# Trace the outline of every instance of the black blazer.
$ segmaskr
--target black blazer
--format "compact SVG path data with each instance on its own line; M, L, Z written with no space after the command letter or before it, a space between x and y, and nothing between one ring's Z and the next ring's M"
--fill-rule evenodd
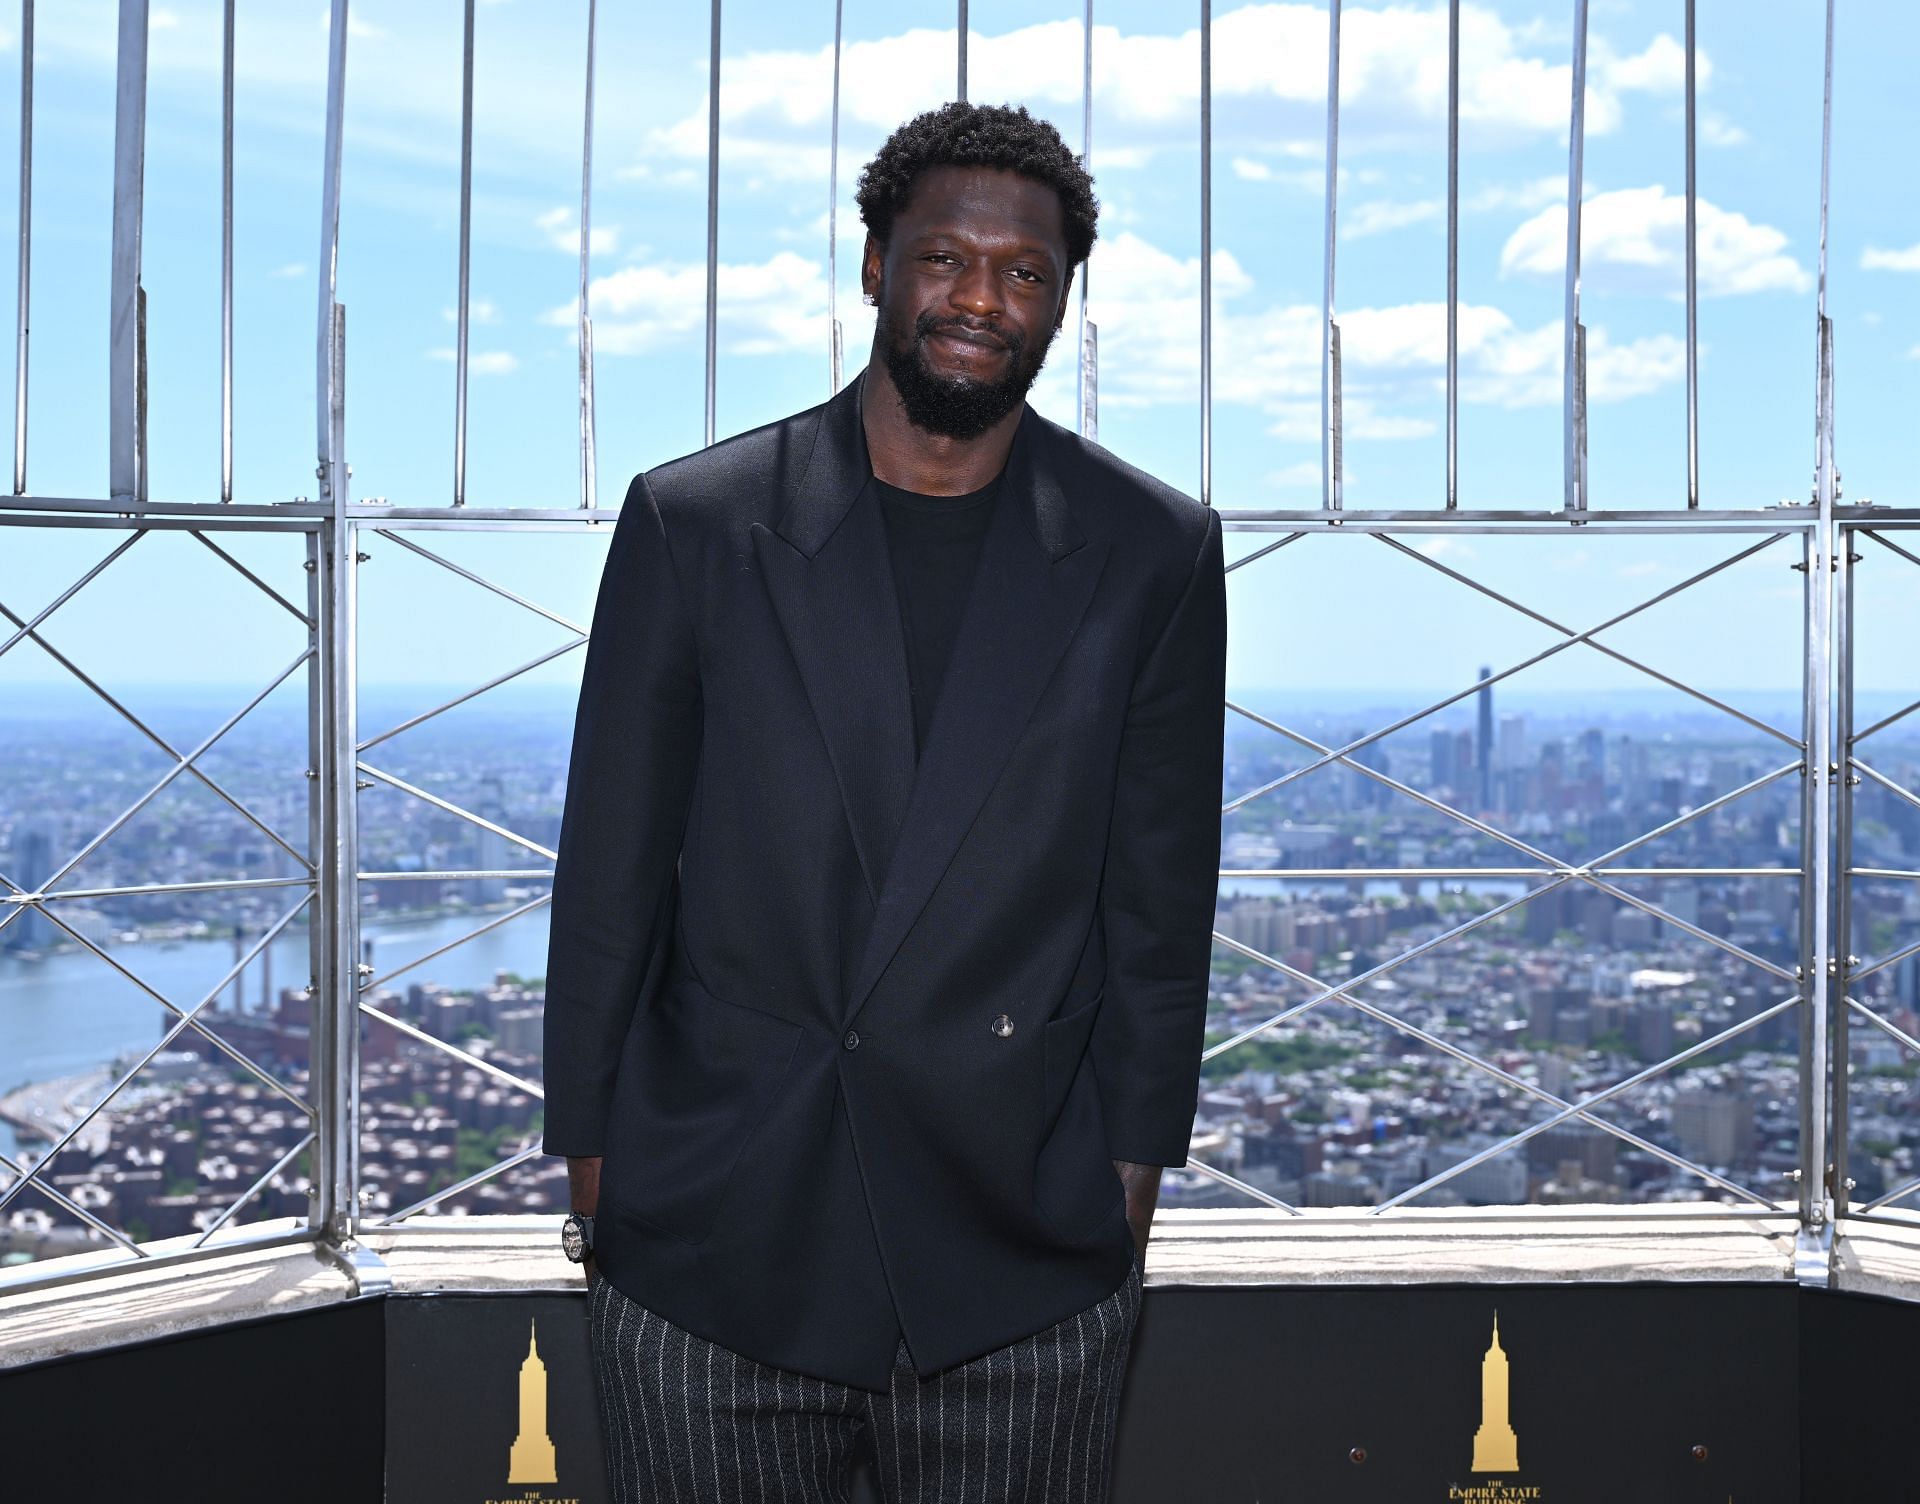
M901 1333L921 1376L1008 1344L1099 1301L1127 1276L1130 1239L1115 1160L1183 1164L1196 1103L1218 866L1226 622L1221 528L1217 513L1025 409L917 768L901 622L859 411L864 376L823 405L636 476L614 527L586 653L553 886L545 1019L545 1152L602 1158L595 1262L619 1290L683 1328L763 1363L868 1389L885 1390Z

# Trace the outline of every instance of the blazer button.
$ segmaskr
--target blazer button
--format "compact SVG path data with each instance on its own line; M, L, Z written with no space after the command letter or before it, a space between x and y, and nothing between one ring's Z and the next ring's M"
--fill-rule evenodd
M860 1042L858 1032L850 1028L843 1038L843 1047L849 1051L855 1049Z
M1014 1023L1006 1013L996 1015L990 1026L993 1032L1002 1039L1008 1037L1014 1032Z

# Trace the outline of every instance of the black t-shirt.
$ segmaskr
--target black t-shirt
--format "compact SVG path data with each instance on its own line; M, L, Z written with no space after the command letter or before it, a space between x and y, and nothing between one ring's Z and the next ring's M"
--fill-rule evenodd
M971 583L981 544L1003 485L1001 476L975 492L954 496L932 496L896 488L874 476L873 483L881 502L906 648L913 713L916 757L923 746Z

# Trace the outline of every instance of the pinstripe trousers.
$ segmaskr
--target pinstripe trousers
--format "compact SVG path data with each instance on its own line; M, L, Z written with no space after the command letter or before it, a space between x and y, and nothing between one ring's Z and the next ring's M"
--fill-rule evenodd
M874 1449L876 1479L887 1504L1097 1504L1106 1499L1115 1418L1143 1286L1137 1249L1130 1273L1115 1291L1096 1305L1012 1344L920 1380L901 1341L888 1391L874 1392L764 1365L679 1328L596 1276L589 1300L589 1323L611 1498L621 1504L842 1504L850 1499L851 1449L864 1428Z

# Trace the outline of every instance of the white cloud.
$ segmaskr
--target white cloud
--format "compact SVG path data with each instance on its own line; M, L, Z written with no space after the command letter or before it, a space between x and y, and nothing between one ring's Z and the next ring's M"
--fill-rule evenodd
M1683 45L1668 34L1662 33L1655 36L1642 52L1628 56L1618 56L1604 37L1595 36L1590 43L1589 68L1602 74L1609 89L1618 92L1680 93L1684 87L1685 54ZM1696 48L1696 87L1704 90L1711 75L1712 65L1705 53Z
M272 270L268 275L273 278L280 279L292 279L304 276L308 269L305 263L299 262L290 262L282 265Z
M377 39L387 35L385 29L374 25L353 14L350 9L348 19L348 39ZM321 10L318 17L319 29L324 32L330 32L331 7Z
M1905 272L1920 272L1920 242L1908 248L1891 250L1870 246L1863 251L1860 264L1863 269Z
M477 352L469 349L468 368L470 374L479 375L507 374L517 369L519 362L512 353L504 351ZM457 350L451 347L432 348L426 353L429 358L440 361L453 362L457 359Z
M492 301L484 298L474 298L469 301L469 322L476 324L490 324L498 321L498 308ZM458 317L458 308L450 306L442 309L442 314L445 321L457 323Z
M1277 184L1319 196L1324 195L1325 183L1324 164L1301 168L1283 168L1256 157L1236 156L1231 160L1231 169L1235 177L1245 181ZM1342 166L1337 169L1339 182L1343 190L1356 178L1350 167ZM1289 151L1281 154L1288 157L1298 157L1306 154Z
M1621 345L1610 344L1603 329L1589 329L1586 339L1588 402L1612 402L1642 395L1682 380L1685 370L1685 345L1682 339L1668 335L1649 336Z
M1198 401L1198 257L1177 258L1130 231L1121 233L1097 248L1090 287L1100 335L1102 404L1127 408ZM1321 310L1317 304L1277 304L1251 309L1254 282L1230 251L1218 249L1214 259L1213 391L1216 402L1250 407L1267 416L1269 433L1291 440L1315 441L1319 432ZM1444 389L1447 311L1443 301L1341 310L1344 426L1355 439L1423 438L1437 430L1432 414ZM1511 408L1559 403L1562 395L1562 332L1558 321L1522 330L1499 308L1464 302L1457 311L1462 400ZM1588 393L1594 403L1616 402L1675 382L1684 375L1684 345L1664 335L1614 344L1601 327L1588 330Z
M1318 488L1321 483L1321 468L1318 459L1294 463L1267 473L1264 478L1266 484L1273 487L1287 489L1306 487ZM1352 478L1349 473L1342 478L1350 482Z
M580 253L580 229L575 209L563 206L541 213L534 222L554 248L575 256ZM596 225L591 229L591 254L609 254L617 248L619 230L617 226Z
M1318 153L1326 85L1327 13L1323 5L1256 2L1214 17L1212 94L1217 114L1250 103L1266 149ZM722 154L728 162L780 178L824 178L832 61L832 48L761 50L722 56ZM1447 8L1389 5L1343 9L1341 100L1351 116L1349 142L1444 121L1447 111ZM1129 32L1094 26L1094 92L1103 135L1095 143L1094 168L1133 164L1121 154L1172 131L1185 140L1198 106L1199 30ZM1536 28L1511 25L1490 8L1463 7L1461 116L1482 134L1563 137L1569 125L1570 63L1553 60L1565 47ZM939 101L952 68L952 31L915 26L884 38L849 42L842 52L842 129L882 132ZM1077 115L1081 101L1081 27L1074 19L971 34L970 67L999 97L1019 99L1064 121ZM1664 32L1637 53L1622 54L1596 36L1589 58L1585 129L1596 137L1619 127L1625 94L1678 92L1685 54ZM708 102L703 98L678 123L652 133L634 162L705 160ZM1241 176L1260 177L1257 160L1244 154L1231 162ZM1696 64L1703 79L1712 67L1702 52Z
M717 297L722 343L731 354L757 354L826 349L826 285L823 263L783 249L764 262L719 265ZM705 329L705 266L655 263L628 266L590 281L589 296L594 315L593 342L596 356L643 354ZM542 323L577 326L577 301L571 300L542 314ZM846 330L846 349L859 350L854 329Z
M1341 210L1339 217L1343 235L1348 239L1360 238L1401 228L1441 217L1445 211L1445 202L1436 199L1410 202L1368 201Z
M1684 199L1656 184L1641 188L1615 190L1582 200L1582 277L1590 283L1679 295L1684 255ZM1803 293L1812 286L1811 275L1786 250L1785 233L1699 198L1696 203L1698 284L1704 296L1783 290ZM1560 277L1565 271L1566 211L1564 203L1543 209L1512 232L1501 253L1501 273L1520 272Z
M1565 175L1549 175L1521 183L1491 185L1465 197L1462 202L1463 208L1470 211L1513 210L1532 211L1556 203L1565 204L1568 183ZM1594 189L1590 182L1585 186L1589 195Z
M1703 112L1699 118L1699 134L1702 141L1710 147L1733 147L1745 144L1749 139L1748 132L1713 112Z

